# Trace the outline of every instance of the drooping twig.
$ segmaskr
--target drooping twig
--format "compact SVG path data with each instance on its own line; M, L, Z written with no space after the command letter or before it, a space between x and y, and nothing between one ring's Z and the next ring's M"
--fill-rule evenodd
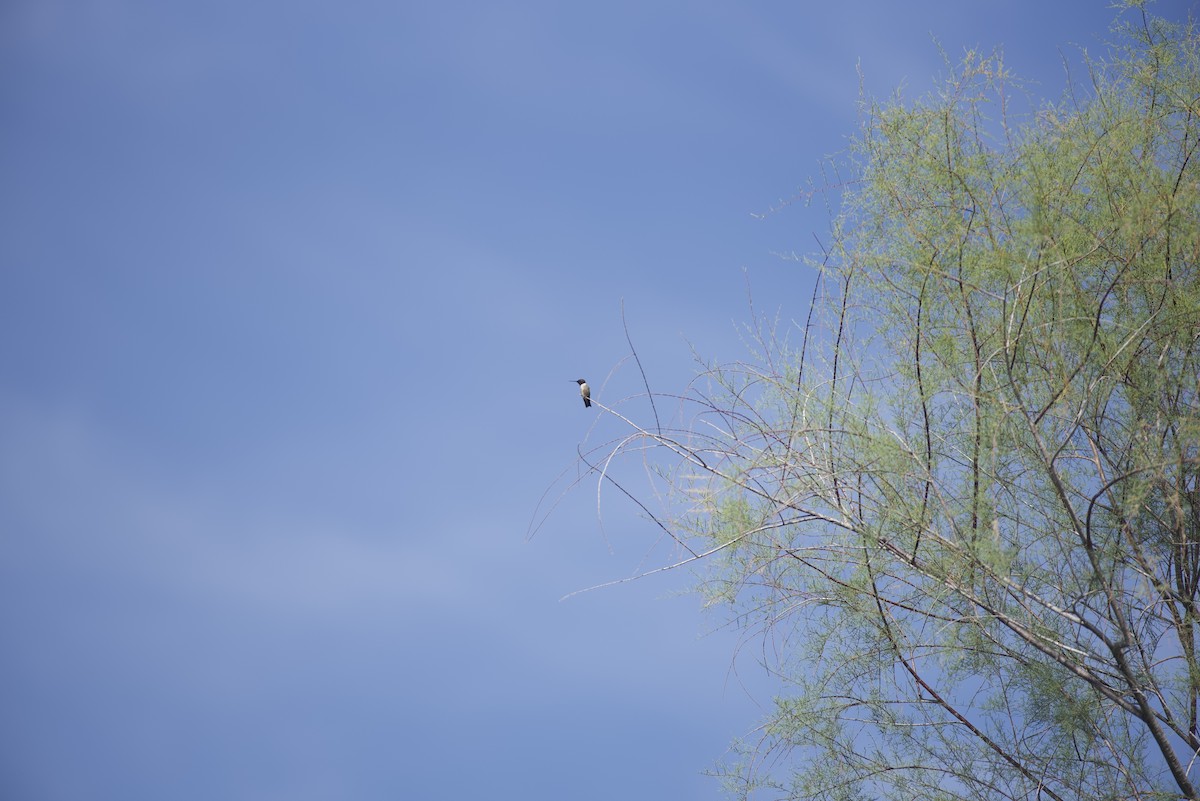
M635 347L633 345L628 329L624 308L624 302L622 297L621 304L621 316L626 338L633 356L641 374L652 409L655 418L656 428L656 433L661 436L661 424L658 416L653 394L649 386L648 381Z

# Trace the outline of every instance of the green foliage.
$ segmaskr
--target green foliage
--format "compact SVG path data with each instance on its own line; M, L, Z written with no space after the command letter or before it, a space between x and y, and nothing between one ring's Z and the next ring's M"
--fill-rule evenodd
M732 364L710 374L714 387L694 399L717 425L697 427L683 449L693 470L679 491L688 504L692 532L708 557L710 598L731 605L743 623L772 639L787 690L731 776L737 794L804 799L1197 798L1190 759L1200 748L1200 659L1196 644L1200 571L1200 49L1194 32L1145 16L1136 4L1113 63L1092 62L1090 97L1045 108L1018 124L1004 115L1013 82L1000 57L969 54L940 94L921 102L870 105L852 157L860 178L846 195L822 275L811 340L797 353L765 335L759 345L763 367Z

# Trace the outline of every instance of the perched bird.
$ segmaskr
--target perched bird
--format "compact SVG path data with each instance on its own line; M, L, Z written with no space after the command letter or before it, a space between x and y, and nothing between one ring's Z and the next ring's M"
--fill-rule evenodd
M590 408L591 404L590 397L590 388L587 383L586 380L581 378L576 380L576 382L579 386L581 396L583 400L584 406Z

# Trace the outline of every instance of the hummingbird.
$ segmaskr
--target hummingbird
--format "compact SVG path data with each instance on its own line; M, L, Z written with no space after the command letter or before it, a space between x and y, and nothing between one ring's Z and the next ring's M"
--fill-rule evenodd
M583 400L584 406L590 408L591 404L590 397L590 388L585 379L576 379L576 382L579 386L581 396Z

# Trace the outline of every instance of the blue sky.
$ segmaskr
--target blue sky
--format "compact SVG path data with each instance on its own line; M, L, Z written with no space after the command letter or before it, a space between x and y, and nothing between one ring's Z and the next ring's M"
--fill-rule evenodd
M760 216L797 192L856 130L860 67L870 93L924 95L945 71L939 52L1000 46L1034 102L1059 97L1080 45L1100 53L1113 13L1104 2L589 3L173 2L11 0L0 7L0 731L0 787L5 797L43 801L74 799L719 799L717 782L700 775L755 726L775 687L719 613L703 613L683 570L570 598L563 595L664 563L673 553L627 501L610 491L597 506L594 480L563 496L531 541L525 536L545 490L552 504L577 451L626 433L619 422L580 406L573 379L587 376L599 398L647 421L622 327L621 305L654 389L677 393L695 372L691 349L712 360L747 356L737 328L757 312L802 319L813 276L778 253L812 252L827 223L823 209L798 205ZM1159 13L1181 20L1194 3L1158 2Z

